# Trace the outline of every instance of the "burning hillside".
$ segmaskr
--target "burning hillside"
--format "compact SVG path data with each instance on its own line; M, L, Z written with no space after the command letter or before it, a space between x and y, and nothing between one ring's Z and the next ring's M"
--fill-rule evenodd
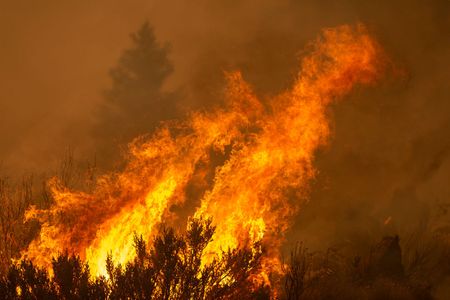
M226 106L203 112L193 112L184 120L166 122L150 137L136 139L129 147L129 161L123 171L102 176L97 180L95 188L90 192L70 190L55 179L49 182L54 200L53 205L48 209L41 210L34 208L28 210L27 217L37 219L41 225L40 234L22 254L40 266L50 267L52 257L67 249L88 261L92 274L106 274L106 259L110 252L114 264L125 264L136 256L132 235L137 234L150 242L163 220L174 219L171 207L186 202L187 187L195 182L202 187L193 217L211 218L216 228L212 241L208 246L202 259L206 262L228 249L234 249L260 242L266 250L260 277L267 282L269 273L280 272L279 251L285 233L308 193L308 184L315 174L313 162L315 151L327 143L330 133L328 107L348 94L356 85L372 85L382 74L385 59L382 50L363 25L328 28L308 47L308 53L301 61L298 74L291 89L270 99L259 99L239 71L227 73ZM211 168L214 175L210 181L206 175ZM218 154L224 158L218 163L213 156Z

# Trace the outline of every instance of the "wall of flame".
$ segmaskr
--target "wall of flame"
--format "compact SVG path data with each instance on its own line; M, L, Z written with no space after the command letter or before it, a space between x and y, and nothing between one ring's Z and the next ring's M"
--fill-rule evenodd
M110 252L114 261L123 264L134 258L133 233L142 235L150 241L157 231L158 225L172 214L170 208L185 201L187 187L194 179L203 178L204 166L214 167L214 178L198 197L199 205L192 214L197 217L211 217L217 228L214 237L205 254L205 261L229 248L235 248L260 241L266 250L263 275L279 270L279 251L284 235L308 194L308 185L316 172L313 165L315 151L327 143L330 133L328 107L346 95L357 85L369 85L375 83L383 73L386 59L381 48L362 24L354 26L347 25L324 30L319 38L308 46L306 56L301 60L299 72L291 89L264 101L258 98L239 72L227 73L226 105L206 112L193 112L185 119L166 123L150 137L136 139L130 146L129 161L123 171L100 176L92 192L74 191L62 186L56 179L49 181L55 202L49 209L41 210L32 207L27 213L27 218L36 218L41 224L40 234L22 254L41 266L50 266L52 256L67 249L88 260L93 274L105 274L105 259ZM225 158L218 166L210 155L215 152L222 153Z

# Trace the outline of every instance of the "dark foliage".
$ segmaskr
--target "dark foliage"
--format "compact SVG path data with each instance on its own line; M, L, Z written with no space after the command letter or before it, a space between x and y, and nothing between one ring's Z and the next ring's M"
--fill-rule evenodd
M386 237L372 247L366 255L358 256L352 260L331 249L325 252L310 252L301 244L292 250L289 261L285 264L281 288L257 285L253 279L255 274L259 272L262 250L259 244L251 245L234 250L223 251L219 257L212 258L206 263L202 259L215 231L210 220L192 219L185 234L179 234L170 228L163 228L153 241L150 248L142 237L134 236L136 255L135 259L124 266L114 265L112 256L108 256L106 263L107 276L91 276L88 265L77 256L63 253L52 261L51 275L45 270L35 266L31 261L23 260L10 266L9 270L0 280L0 299L254 299L268 299L272 296L278 299L397 299L420 300L433 299L433 286L424 279L418 279L416 273L408 271L420 267L424 269L426 265L415 260L408 262L403 259L398 237Z
M88 264L79 257L66 252L53 259L51 270L40 269L27 259L11 264L6 272L0 275L0 299L184 299L267 299L272 298L289 300L298 299L393 299L424 300L433 299L432 295L437 285L450 275L448 254L450 247L435 240L431 247L401 249L399 236L386 237L368 249L367 253L351 259L330 248L327 252L311 252L301 244L294 247L287 263L283 264L284 270L281 282L276 282L271 286L258 286L254 278L260 269L263 252L260 244L245 245L235 250L223 251L219 257L212 257L208 262L204 262L207 246L212 240L215 229L210 220L192 219L185 233L180 234L169 228L162 228L160 232L149 245L142 237L134 236L136 256L134 260L123 266L114 264L114 257L108 256L106 263L107 276L91 276Z
M268 295L266 289L255 287L252 277L258 270L261 254L261 248L259 244L234 250L224 251L220 257L212 258L209 263L202 264L202 257L206 247L211 240L215 229L209 220L195 219L190 222L189 227L185 234L179 235L172 229L163 229L153 242L152 248L148 249L145 241L140 237L135 237L136 259L125 266L115 266L112 258L108 257L106 263L108 278L102 276L91 278L88 265L77 256L64 253L52 261L52 276L29 261L25 260L11 266L7 274L0 281L0 299L260 299Z
M325 253L312 253L302 246L295 247L285 268L284 292L282 298L287 300L332 299L393 299L424 300L433 299L431 286L424 281L418 281L406 274L402 261L402 253L398 236L390 237L385 237L371 248L367 255L357 257L351 261L330 250Z

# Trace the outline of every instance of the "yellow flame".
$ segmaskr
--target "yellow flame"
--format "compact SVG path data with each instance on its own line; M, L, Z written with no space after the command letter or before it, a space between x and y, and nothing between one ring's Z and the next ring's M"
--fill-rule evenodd
M170 206L186 202L187 186L199 178L203 178L203 192L197 195L198 207L191 213L196 216L212 217L217 229L205 253L205 261L226 250L261 241L267 250L260 279L267 283L269 272L279 272L278 250L294 216L308 191L308 183L315 173L313 162L315 149L327 143L330 133L327 106L345 95L357 84L370 84L378 78L383 68L383 57L381 49L361 24L355 27L345 26L325 30L310 49L310 53L302 60L299 73L292 88L264 103L258 99L239 71L226 74L228 81L225 107L213 109L209 112L193 113L185 120L167 123L148 139L139 138L130 145L130 158L127 166L122 172L101 177L92 193L70 191L54 180L50 183L55 203L49 210L30 209L28 218L36 218L43 224L39 237L32 242L24 254L43 266L49 266L51 256L67 248L88 260L94 274L105 274L105 259L110 250L115 262L123 264L131 260L135 254L133 247L133 234L142 235L150 241L159 223L171 216ZM215 170L212 182L199 176L209 168ZM214 159L210 153L222 153L223 160Z

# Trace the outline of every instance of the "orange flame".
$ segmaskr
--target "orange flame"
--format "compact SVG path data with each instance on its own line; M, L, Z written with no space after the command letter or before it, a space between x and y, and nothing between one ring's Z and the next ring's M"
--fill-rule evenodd
M133 232L148 238L155 234L157 225L170 215L170 206L185 202L187 187L201 171L200 164L215 168L215 179L199 198L200 203L193 215L211 217L217 226L213 242L208 246L204 260L219 254L221 249L234 248L261 240L268 250L262 276L266 278L268 273L278 270L278 251L284 235L308 190L308 183L315 173L313 163L315 150L326 143L330 134L327 107L348 92L357 84L370 84L376 81L383 71L383 55L381 49L361 24L354 28L345 26L324 30L322 36L313 43L309 55L302 60L299 73L292 89L263 104L238 72L229 73L225 107L206 112L193 113L184 121L167 123L148 139L140 138L131 143L129 163L123 172L104 176L99 179L93 192L70 191L55 180L50 182L55 203L49 210L29 209L28 217L38 219L42 225L39 237L31 243L24 254L43 266L49 266L51 257L67 248L88 260L93 274L105 274L105 259L110 250L115 262L123 264L135 257L132 241ZM221 152L226 160L218 165L211 156L211 152Z

